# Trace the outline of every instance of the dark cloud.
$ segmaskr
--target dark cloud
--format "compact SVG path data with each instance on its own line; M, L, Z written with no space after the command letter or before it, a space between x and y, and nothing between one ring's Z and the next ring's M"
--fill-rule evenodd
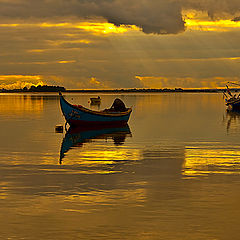
M181 13L181 7L176 1L156 0L145 0L141 1L135 0L127 1L129 0L104 0L100 1L92 0L71 0L67 1L63 0L47 0L43 1L35 0L3 1L0 0L0 16L12 18L45 18L45 19L57 17L72 17L87 18L102 17L108 21L117 25L123 24L128 25L135 25L141 27L145 33L177 33L184 30L184 22Z
M19 18L43 19L47 20L59 17L64 18L77 17L82 19L100 17L105 19L109 22L119 25L123 24L128 25L135 25L142 28L143 32L148 33L166 34L171 33L178 33L184 31L184 21L182 15L182 9L193 9L207 12L212 19L220 18L227 15L232 16L231 19L239 15L234 16L239 12L240 6L240 0L234 0L167 0L98 0L30 0L0 0L0 17ZM239 21L236 17L235 21Z
M238 0L180 0L180 3L183 8L188 9L192 9L200 11L204 11L208 13L209 17L213 19L226 18L233 16L235 17L234 15L239 13L240 11L240 1Z
M108 20L108 21L117 25L124 24L133 24L142 28L145 33L177 33L184 30L184 22L182 18L181 12L181 8L179 4L175 2L169 1L168 2L160 0L161 1L151 1L151 0L139 2L140 1L131 1L131 2L123 0L115 1L111 9L105 8L102 16Z

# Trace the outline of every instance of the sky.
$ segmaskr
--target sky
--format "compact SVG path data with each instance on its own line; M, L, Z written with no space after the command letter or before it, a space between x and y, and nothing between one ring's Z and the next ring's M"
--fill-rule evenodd
M224 87L228 81L240 83L240 0L67 0L0 0L0 88L20 88L42 84L63 86L68 89L100 89L145 88L209 88Z

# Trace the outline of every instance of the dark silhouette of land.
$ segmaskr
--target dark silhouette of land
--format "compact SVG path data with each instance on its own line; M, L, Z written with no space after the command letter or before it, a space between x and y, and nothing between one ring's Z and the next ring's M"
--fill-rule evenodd
M10 93L33 92L61 92L59 91L63 92L67 90L64 87L56 86L41 85L35 86L33 85L29 88L25 87L21 89L0 89L0 92L5 93Z
M170 92L168 93L185 92L190 92L194 93L194 92L198 93L203 92L215 93L220 92L226 92L226 89L220 88L222 89L184 89L180 88L170 89L166 88L162 89L156 89L148 88L150 89L140 88L137 89L135 88L131 89L112 89L94 90L67 90L64 92L69 92L92 93L163 93ZM232 92L236 92L240 91L240 88L232 88L231 90Z
M209 93L226 92L226 89L221 88L217 89L188 89L176 88L172 89L166 88L161 89L149 88L140 88L120 89L88 89L72 90L68 90L64 88L66 87L58 86L39 85L37 86L32 86L29 88L25 87L21 89L0 89L1 94L2 93L8 93L39 92L53 92L84 93L152 93L179 92L185 92L198 93L202 92ZM231 88L231 92L236 92L240 91L240 88Z

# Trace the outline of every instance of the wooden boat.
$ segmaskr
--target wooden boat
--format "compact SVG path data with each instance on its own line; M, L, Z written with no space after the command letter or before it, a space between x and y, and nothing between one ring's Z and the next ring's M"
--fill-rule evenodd
M130 115L132 111L132 108L125 108L124 111L118 111L119 109L111 107L110 109L106 109L102 111L97 111L91 110L80 105L73 105L67 102L60 92L59 94L60 96L60 104L62 112L68 124L73 127L82 126L91 126L95 125L99 126L109 126L122 125L127 123L129 119ZM124 107L126 106L122 103Z
M93 105L99 105L101 102L101 98L99 96L96 98L90 98L90 104Z
M85 143L86 143L95 139L107 139L111 138L113 141L115 145L122 145L124 142L126 137L131 137L131 132L129 127L127 123L126 125L117 127L103 127L99 126L85 127L69 128L64 137L62 143L60 153L60 158L59 163L61 164L64 157L67 152L74 147L80 147Z
M225 99L226 104L228 112L229 111L240 111L240 95L236 96L236 94L233 95L227 85L226 84L227 90L226 92L227 94L224 93Z
M240 98L232 97L234 98L231 98L227 100L226 101L227 110L230 111L240 111Z

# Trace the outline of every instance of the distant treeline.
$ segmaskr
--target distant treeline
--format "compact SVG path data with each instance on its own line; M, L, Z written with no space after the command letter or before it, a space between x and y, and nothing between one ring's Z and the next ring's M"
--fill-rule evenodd
M221 92L226 92L226 89L184 89L180 88L170 89L166 88L162 89L151 89L153 88L147 89L143 88L123 89L104 89L100 90L94 89L71 90L67 90L63 87L59 86L37 85L39 86L32 86L29 88L25 87L22 89L14 89L10 90L6 89L0 89L0 92L29 92L65 92L94 93L145 93L152 93L157 92L155 93L166 92L193 92L191 93L198 92L214 93ZM231 92L236 92L240 91L240 88L231 88Z
M145 88L139 89L134 88L132 89L113 89L95 90L66 90L66 92L71 92L90 93L100 93L98 92L107 93L152 93L156 92L154 93L175 92L193 92L191 93L198 92L214 93L221 92L226 92L226 89L184 89L180 88L170 89L166 88L162 89L143 89ZM231 88L232 93L233 92L237 92L240 91L240 88Z
M33 86L33 85L29 88L25 87L21 89L10 89L12 90L6 89L1 89L0 92L58 92L60 91L63 92L67 90L63 87L59 86L53 86L43 85Z

